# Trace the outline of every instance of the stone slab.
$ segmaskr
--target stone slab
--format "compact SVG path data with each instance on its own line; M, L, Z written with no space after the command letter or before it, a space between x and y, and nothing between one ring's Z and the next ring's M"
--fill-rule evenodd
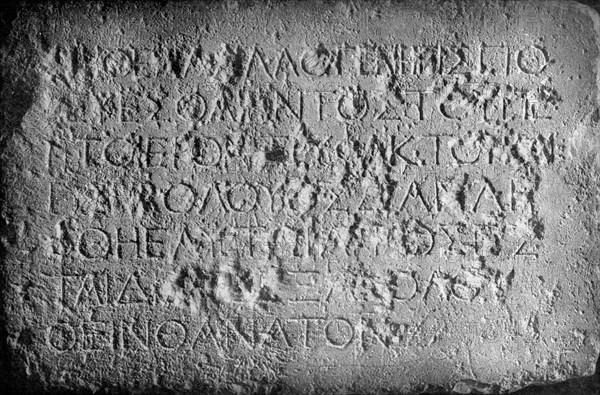
M598 14L575 2L287 2L224 2L41 4L20 9L1 52L3 305L8 368L25 388L82 390L339 393L419 392L437 389L482 393L508 392L530 384L555 382L592 374L600 349L600 301L598 93Z

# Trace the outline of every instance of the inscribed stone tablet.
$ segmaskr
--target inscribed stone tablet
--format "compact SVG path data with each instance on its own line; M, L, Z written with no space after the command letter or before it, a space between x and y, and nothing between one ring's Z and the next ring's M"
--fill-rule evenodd
M592 373L600 348L600 259L598 219L598 15L587 7L571 2L402 3L354 2L223 2L217 3L40 5L18 13L2 51L2 133L3 301L10 367L20 381L40 388L261 392L421 391L433 388L489 392L515 390L531 383L559 381Z

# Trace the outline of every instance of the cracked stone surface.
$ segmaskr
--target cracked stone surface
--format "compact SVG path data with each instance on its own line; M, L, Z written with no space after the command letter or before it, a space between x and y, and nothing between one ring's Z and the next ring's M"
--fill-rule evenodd
M598 84L598 14L577 2L301 2L215 2L83 4L49 3L19 8L0 50L2 298L4 357L16 383L30 390L152 391L246 393L405 393L444 390L460 393L494 393L592 375L600 352L600 296Z

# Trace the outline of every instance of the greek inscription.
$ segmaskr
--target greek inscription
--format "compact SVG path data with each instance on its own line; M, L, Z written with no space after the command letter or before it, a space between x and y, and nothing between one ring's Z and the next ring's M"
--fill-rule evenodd
M526 383L570 378L588 372L598 327L590 302L599 282L594 282L595 196L594 143L597 52L592 11L572 4L504 2L476 6L449 2L435 6L344 1L333 4L179 4L86 8L55 5L16 13L1 61L4 85L6 133L1 149L4 189L2 202L7 348L28 377L52 388L147 391L272 392L276 382L283 392L414 392L430 386L454 392L512 392Z

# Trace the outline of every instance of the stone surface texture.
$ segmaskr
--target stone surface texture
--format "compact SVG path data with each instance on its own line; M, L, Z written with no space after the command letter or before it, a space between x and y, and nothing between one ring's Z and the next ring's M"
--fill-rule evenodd
M20 7L5 31L0 58L2 297L4 360L15 386L28 390L259 393L408 393L419 392L496 393L592 375L600 352L600 296L598 84L598 14L588 6L569 1L403 2L351 1L268 2L223 1L162 3L44 3Z

